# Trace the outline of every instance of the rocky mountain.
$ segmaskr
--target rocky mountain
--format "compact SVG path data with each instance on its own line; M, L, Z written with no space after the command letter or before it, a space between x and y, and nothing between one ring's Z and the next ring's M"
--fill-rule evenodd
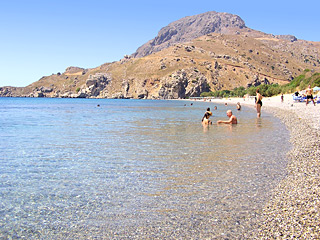
M229 33L238 29L246 28L244 21L238 16L227 13L220 13L212 11L201 14L193 16L189 16L181 19L177 21L171 23L167 26L161 29L156 37L140 47L132 56L135 57L143 57L162 50L178 43L182 43L187 42L204 35L211 33Z
M312 42L298 39L290 35L275 35L263 33L246 27L242 19L234 15L223 13L211 12L181 19L160 30L158 36L150 42L139 48L135 54L125 57L119 61L104 64L96 68L90 69L85 69L77 67L68 67L64 73L59 73L44 77L24 88L0 87L0 96L51 97L101 98L137 98L160 99L175 99L199 96L202 92L226 89L231 89L242 86L246 87L274 83L284 84L303 73L304 69L320 72L320 42Z

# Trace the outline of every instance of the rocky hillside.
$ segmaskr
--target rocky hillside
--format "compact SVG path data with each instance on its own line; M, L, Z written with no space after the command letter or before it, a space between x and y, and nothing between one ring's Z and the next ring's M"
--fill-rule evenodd
M153 54L148 54L139 48L136 52L146 56L141 57L137 54L132 56L127 56L119 61L105 64L93 69L86 69L75 67L68 67L64 73L59 73L44 77L24 88L0 87L0 96L54 97L101 98L125 98L174 99L199 96L201 92L235 88L241 86L247 87L253 85L276 83L283 84L288 82L302 73L304 69L320 72L320 43L301 40L289 35L277 36L267 34L247 28L240 18L230 14L217 14L222 19L218 28L217 22L205 14L194 17L194 21L189 17L179 20L170 26L181 26L179 31L175 28L177 32L165 41L165 34L160 34L164 28L159 32L158 40L154 39L153 49L149 50ZM206 26L219 32L207 33L187 42L179 43L169 41L175 38L181 39L196 33L186 30L190 21L194 24L198 21L197 25ZM210 17L216 14L209 12ZM170 47L162 48L166 44ZM226 19L230 19L229 25ZM203 24L205 18L207 23Z
M211 33L229 33L246 27L244 21L238 16L227 13L220 13L212 11L197 15L193 16L189 16L181 19L177 21L171 23L167 26L161 29L156 37L140 47L132 56L135 57L143 57L162 50L178 43L182 43L187 42L204 35Z

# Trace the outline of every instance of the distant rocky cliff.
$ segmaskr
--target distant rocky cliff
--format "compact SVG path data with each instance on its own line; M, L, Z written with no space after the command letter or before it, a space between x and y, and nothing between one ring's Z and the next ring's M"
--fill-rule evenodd
M167 48L175 44L187 42L204 35L211 33L228 33L231 29L235 31L239 29L245 28L245 22L238 16L227 13L221 13L212 11L201 14L193 16L189 16L181 19L177 21L171 23L167 26L161 29L156 37L140 47L133 55L133 57L143 57L162 50L162 49Z

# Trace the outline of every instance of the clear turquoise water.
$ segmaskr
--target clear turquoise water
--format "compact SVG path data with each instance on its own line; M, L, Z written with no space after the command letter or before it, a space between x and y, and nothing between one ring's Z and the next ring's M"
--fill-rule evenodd
M259 211L270 195L270 191L285 174L286 160L285 154L289 150L288 133L285 127L279 120L264 112L262 118L257 121L255 110L244 107L239 113L233 105L227 106L206 102L197 102L181 101L82 99L0 98L0 238L55 239L92 239L143 239L162 238L167 234L187 239L208 236L217 236L221 233L231 236L237 236L243 229L242 225L249 216ZM207 107L211 107L213 114L212 120L227 119L225 112L228 108L233 110L239 121L237 126L213 125L203 129L201 119ZM213 106L218 106L218 110L214 111Z

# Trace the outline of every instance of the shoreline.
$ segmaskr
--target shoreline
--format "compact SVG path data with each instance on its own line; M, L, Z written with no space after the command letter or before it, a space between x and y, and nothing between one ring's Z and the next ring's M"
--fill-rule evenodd
M261 213L256 227L245 235L245 239L288 239L292 238L313 239L320 239L320 233L320 143L319 139L320 133L320 104L313 105L312 101L307 107L305 102L294 102L291 94L285 94L283 104L279 96L267 98L263 98L262 112L261 116L263 119L263 112L266 111L278 118L284 123L289 131L292 148L287 154L288 158L287 175L272 192L272 196L267 202ZM226 103L235 104L239 101L241 105L254 108L255 104L254 99L229 98L227 99L213 99L208 102L215 103Z
M312 102L306 106L306 102L295 102L291 94L285 94L283 104L281 101L280 95L271 97L264 97L262 100L263 104L261 113L263 118L263 112L264 110L268 111L269 108L275 108L288 111L289 112L295 114L298 118L305 119L307 124L314 129L320 134L320 104L316 104L314 107ZM250 107L255 108L255 103L254 98L224 98L220 99L215 99L207 100L208 103L232 104L236 105L238 101L241 105ZM203 100L195 100L198 101L205 101Z

